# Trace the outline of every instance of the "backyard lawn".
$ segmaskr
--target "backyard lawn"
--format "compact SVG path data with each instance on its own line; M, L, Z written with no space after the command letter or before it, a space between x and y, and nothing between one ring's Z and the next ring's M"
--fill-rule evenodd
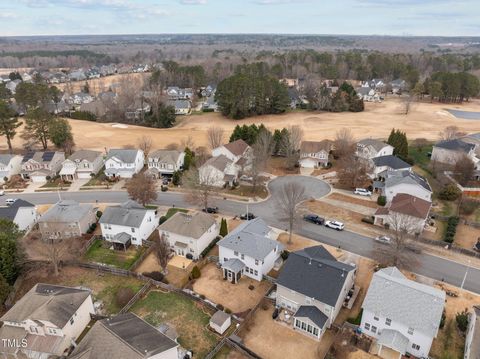
M139 301L133 306L132 311L154 326L157 326L162 323L167 323L174 327L179 334L179 343L183 347L194 351L195 357L202 358L214 347L220 339L207 328L210 318L210 314L199 304L179 294L172 292L151 291L146 297Z
M99 239L92 244L88 250L85 255L85 259L90 262L100 263L105 264L119 268L124 269L129 269L135 262L144 252L146 248L142 246L138 248L131 246L127 251L115 250L109 248L110 245L104 241Z
M166 219L168 219L174 215L175 213L180 212L187 213L188 211L187 209L177 208L169 208L165 215Z

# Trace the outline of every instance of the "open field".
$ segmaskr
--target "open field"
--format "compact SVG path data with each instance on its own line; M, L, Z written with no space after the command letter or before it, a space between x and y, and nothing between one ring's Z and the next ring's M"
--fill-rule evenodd
M480 111L480 100L475 100L468 103L448 105L444 104L416 103L408 115L401 114L401 101L390 97L382 103L366 103L366 110L360 113L298 112L293 112L281 115L272 115L260 116L238 121L227 119L216 113L206 113L196 116L178 117L178 125L171 129L155 129L129 125L124 128L112 127L112 123L98 123L86 121L70 120L72 127L77 148L89 148L98 150L135 145L142 136L150 136L153 140L155 148L162 148L171 143L177 143L191 136L196 146L207 146L207 129L212 126L221 127L225 130L225 141L236 124L264 123L270 129L281 128L296 124L304 127L306 140L333 139L338 129L345 127L350 128L357 139L365 136L386 138L393 127L406 131L408 138L425 138L431 140L437 140L439 131L450 125L457 125L461 131L470 132L480 131L480 121L457 119L443 109L452 108L473 111ZM22 148L22 139L17 135L12 144L18 149ZM1 142L0 150L6 150L6 142Z

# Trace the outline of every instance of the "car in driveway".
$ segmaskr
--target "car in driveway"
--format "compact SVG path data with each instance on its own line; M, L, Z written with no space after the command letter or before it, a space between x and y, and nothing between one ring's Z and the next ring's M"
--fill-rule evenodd
M311 214L307 214L303 216L303 219L308 222L319 225L324 225L325 221L325 219L317 215Z
M253 213L249 212L248 212L246 213L245 213L241 215L240 214L240 219L245 220L252 220L256 218L256 217Z
M391 242L391 238L387 236L383 235L379 236L378 236L374 238L375 240L376 241L380 243L386 244L390 244Z
M17 199L13 198L8 198L7 200L6 198L6 202L5 200L7 206L12 206L10 205L14 204Z
M332 220L328 220L330 221L326 221L325 224L326 227L340 231L342 231L344 228L344 223L338 221Z
M214 214L218 213L219 209L218 207L205 207L207 208L203 208L202 211L206 213Z
M354 194L360 195L363 196L371 196L372 194L372 192L366 189L361 188L357 188L354 190Z

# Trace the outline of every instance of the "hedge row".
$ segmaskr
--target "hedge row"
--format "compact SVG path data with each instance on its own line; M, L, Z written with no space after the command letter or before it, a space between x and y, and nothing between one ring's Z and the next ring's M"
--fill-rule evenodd
M201 257L205 257L212 248L214 248L214 247L222 237L221 236L217 236L201 253Z
M459 217L453 216L448 218L447 225L444 236L444 241L448 243L453 243L455 237L457 226L459 222Z

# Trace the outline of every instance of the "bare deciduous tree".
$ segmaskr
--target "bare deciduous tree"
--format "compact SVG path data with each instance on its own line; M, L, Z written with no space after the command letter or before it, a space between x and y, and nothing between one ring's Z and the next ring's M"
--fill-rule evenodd
M350 129L346 128L343 128L336 132L334 144L335 154L338 158L342 158L346 156L352 155L355 151L355 143L354 138Z
M211 126L207 131L207 138L209 145L212 150L222 145L223 143L224 129L218 126Z
M271 154L273 145L273 139L271 133L267 131L261 130L258 135L255 143L252 147L251 165L249 170L247 171L252 179L253 194L257 192L256 191L260 175L266 169L268 160Z
M185 199L190 203L201 207L202 208L207 208L211 202L211 198L218 193L218 187L215 186L217 179L214 172L207 169L202 170L201 172L195 168L192 168L183 174L182 181L188 192Z
M287 130L288 135L283 138L280 145L281 147L281 152L285 154L286 160L285 164L287 169L291 169L295 166L298 161L299 157L299 152L301 144L303 137L303 131L301 127L297 125L292 125Z
M305 188L301 183L290 182L286 183L281 187L280 192L276 200L276 210L280 221L287 222L288 224L289 235L288 244L292 243L292 233L293 229L299 218L298 205L306 199L305 192Z
M414 96L410 94L409 94L403 98L403 113L406 115L408 115L412 108L415 100Z
M455 177L460 184L464 186L470 181L474 178L475 166L472 160L464 153L455 163L454 172Z
M445 140L450 140L457 139L461 137L466 135L466 133L464 132L460 131L458 127L454 125L450 125L452 126L448 126L442 131L439 134L440 139Z
M151 177L145 174L145 172L140 172L132 177L127 183L126 186L129 197L133 200L138 202L144 206L149 203L157 199L158 194L157 193L155 180Z
M164 234L161 235L153 239L153 252L157 260L163 271L165 271L167 267L169 256L171 251L170 246Z
M187 148L191 149L192 151L195 147L195 142L192 136L190 135L186 136L188 137L182 139L180 143L180 148L184 149Z
M165 148L168 150L177 150L179 149L179 145L176 143L172 143L168 144Z
M350 188L362 187L369 182L368 174L370 170L368 162L362 159L357 157L353 153L338 161L337 166L338 166L337 175L339 183L344 186Z
M147 136L142 136L138 141L138 148L144 152L144 153L145 158L148 157L148 155L151 150L153 145L153 141L151 137Z

